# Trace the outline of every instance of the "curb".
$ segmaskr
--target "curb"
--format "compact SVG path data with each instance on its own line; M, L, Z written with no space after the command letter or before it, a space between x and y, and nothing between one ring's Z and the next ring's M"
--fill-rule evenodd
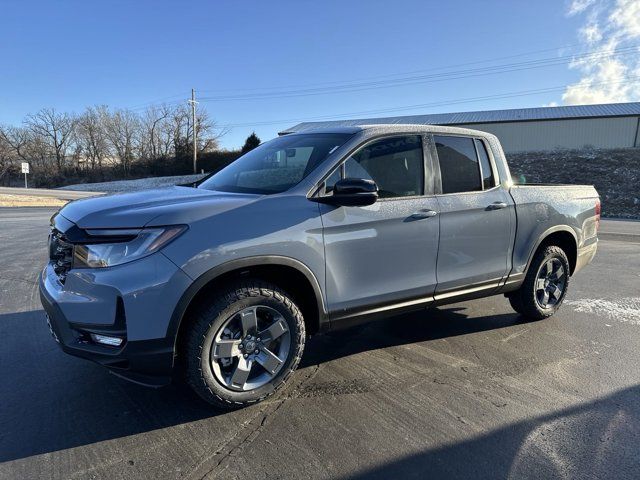
M604 240L610 240L627 242L636 243L640 243L640 234L616 233L602 232L598 232L598 238Z

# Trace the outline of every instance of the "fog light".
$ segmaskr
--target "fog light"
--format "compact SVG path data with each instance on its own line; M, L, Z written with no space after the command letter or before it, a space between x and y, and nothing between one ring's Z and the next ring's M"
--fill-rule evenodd
M114 337L105 335L91 333L90 336L92 340L96 343L115 347L119 346L123 343L123 339L118 337Z

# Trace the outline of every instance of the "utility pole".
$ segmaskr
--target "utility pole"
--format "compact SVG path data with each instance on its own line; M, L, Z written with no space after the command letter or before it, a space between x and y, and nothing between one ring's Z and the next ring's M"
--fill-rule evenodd
M191 104L192 110L192 114L193 136L193 171L195 175L197 172L197 131L196 108L195 91L192 87L191 100L187 101Z

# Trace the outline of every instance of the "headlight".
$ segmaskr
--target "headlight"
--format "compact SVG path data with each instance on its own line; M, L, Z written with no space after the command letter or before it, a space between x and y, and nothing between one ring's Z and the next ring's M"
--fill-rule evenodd
M91 239L90 243L74 245L74 253L73 268L103 268L123 264L141 258L157 251L176 238L188 228L180 224L179 226L158 227L130 230L119 229L86 230Z

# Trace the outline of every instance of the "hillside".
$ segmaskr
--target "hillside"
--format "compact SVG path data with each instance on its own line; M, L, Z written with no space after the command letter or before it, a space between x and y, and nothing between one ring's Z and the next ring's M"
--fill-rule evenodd
M531 152L506 155L514 181L521 183L548 183L593 184L600 194L602 202L602 216L640 219L640 147L631 149L562 151L550 152Z

